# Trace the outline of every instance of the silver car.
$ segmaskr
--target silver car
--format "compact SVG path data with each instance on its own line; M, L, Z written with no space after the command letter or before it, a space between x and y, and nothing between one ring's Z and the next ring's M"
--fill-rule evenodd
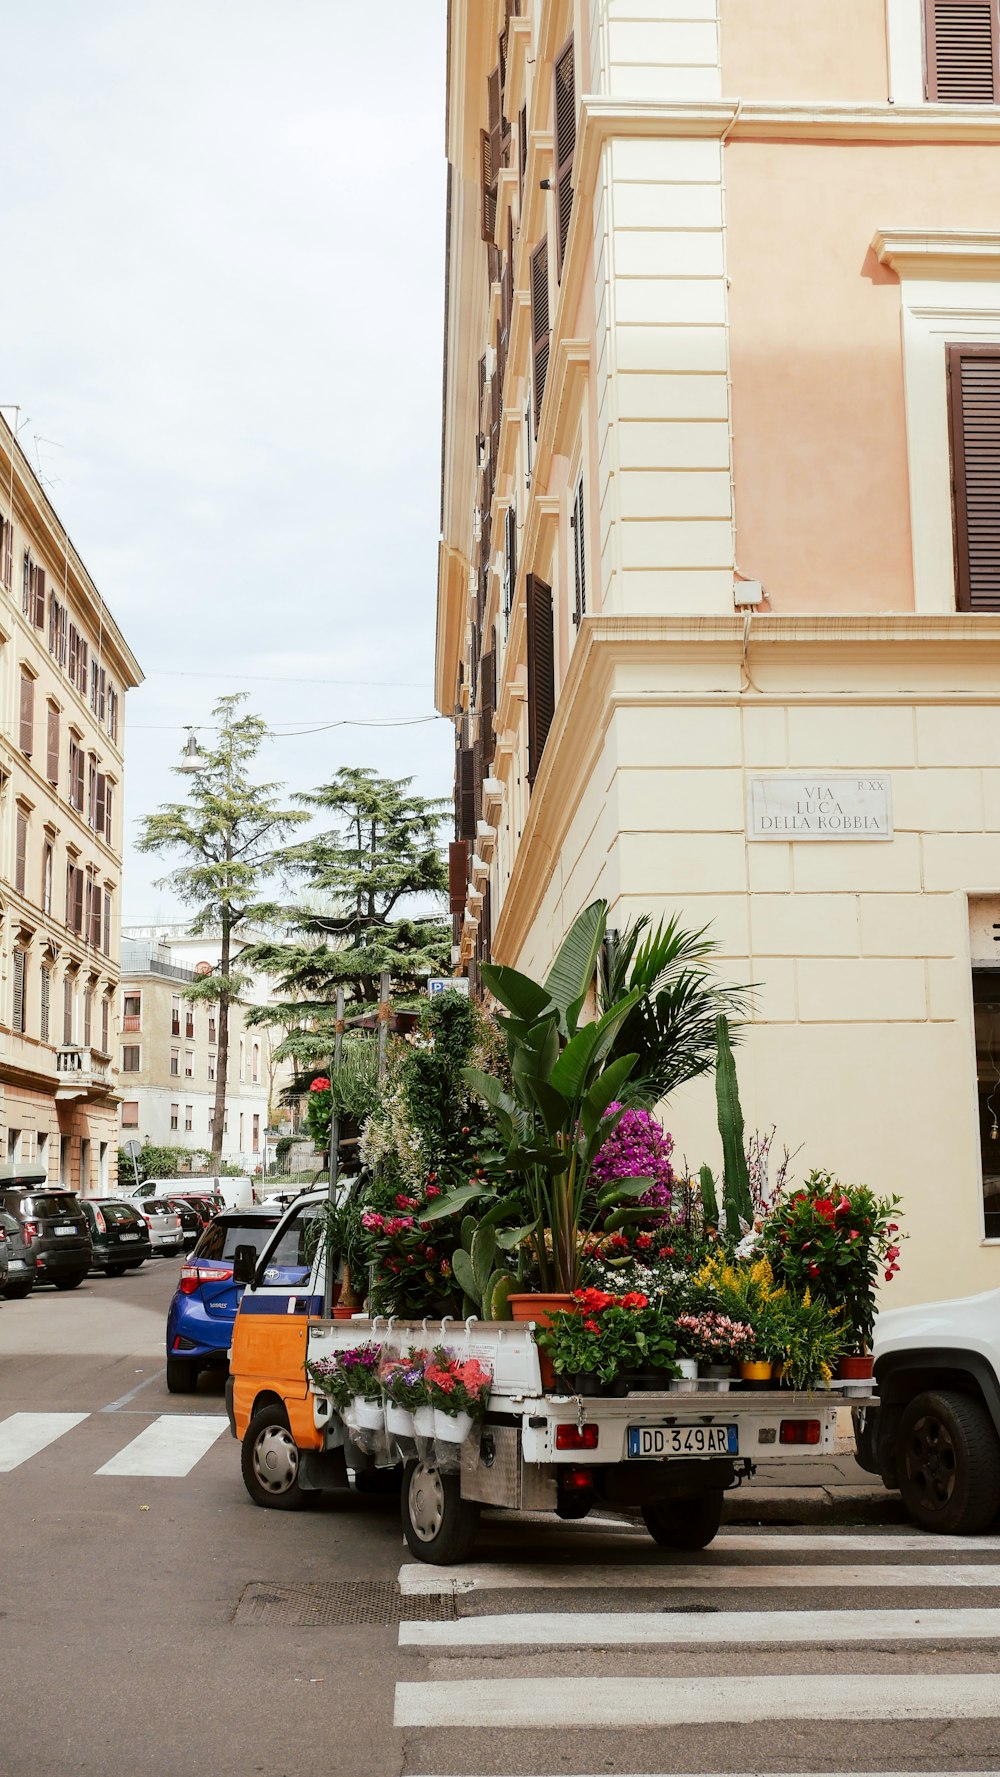
M156 1197L139 1200L138 1205L147 1222L154 1254L177 1255L182 1251L184 1235L180 1214L166 1201Z

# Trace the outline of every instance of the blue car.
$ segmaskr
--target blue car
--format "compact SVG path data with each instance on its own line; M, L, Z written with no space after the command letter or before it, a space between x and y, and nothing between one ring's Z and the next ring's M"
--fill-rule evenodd
M233 1283L233 1257L238 1246L252 1244L259 1255L265 1248L284 1211L277 1209L228 1210L216 1216L202 1233L182 1266L179 1284L168 1310L166 1337L166 1381L170 1393L189 1393L195 1389L202 1369L227 1366L233 1326L244 1287Z

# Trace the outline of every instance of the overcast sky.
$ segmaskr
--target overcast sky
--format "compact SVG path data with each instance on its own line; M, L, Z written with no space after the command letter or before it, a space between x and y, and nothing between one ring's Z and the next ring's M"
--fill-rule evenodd
M169 897L152 885L165 866L130 851L138 817L184 789L169 773L189 724L207 724L216 694L240 688L275 730L339 720L431 716L438 511L444 220L444 0L86 0L35 0L4 18L2 366L0 402L20 404L20 439L146 674L146 683L127 698L125 920L177 917ZM425 793L450 795L451 739L447 723L378 730L353 727L271 741L262 755L262 774L308 790L346 762L415 777Z

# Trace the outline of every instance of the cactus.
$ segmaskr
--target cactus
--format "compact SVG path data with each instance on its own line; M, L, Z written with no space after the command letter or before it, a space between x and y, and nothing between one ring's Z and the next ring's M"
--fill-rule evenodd
M705 1227L719 1228L719 1212L716 1182L711 1168L706 1164L701 1167L699 1174L704 1223Z
M727 1018L721 1014L716 1021L717 1058L716 1063L716 1087L718 1126L723 1148L724 1170L724 1199L726 1231L730 1239L739 1239L741 1220L749 1226L754 1220L748 1169L744 1148L744 1124Z

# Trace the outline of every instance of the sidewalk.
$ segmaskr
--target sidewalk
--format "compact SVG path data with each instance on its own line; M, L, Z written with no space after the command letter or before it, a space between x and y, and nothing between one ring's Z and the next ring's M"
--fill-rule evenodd
M761 1463L753 1480L726 1496L723 1521L730 1524L777 1523L787 1524L904 1523L909 1521L898 1493L887 1490L876 1477L861 1468L850 1450L841 1450L825 1461L813 1464Z

